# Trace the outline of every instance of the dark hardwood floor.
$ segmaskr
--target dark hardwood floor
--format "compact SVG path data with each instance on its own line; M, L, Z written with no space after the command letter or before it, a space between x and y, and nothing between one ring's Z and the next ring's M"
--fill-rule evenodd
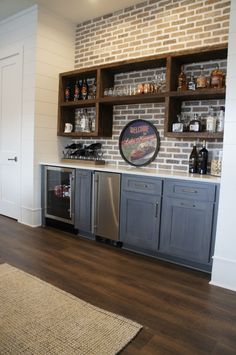
M132 342L122 351L122 355L177 354L195 355L202 354L212 354L216 355L236 354L236 293L209 285L209 275L115 248L108 245L83 239L64 232L48 228L30 228L5 217L0 216L0 261L8 263L40 278L81 298L97 306L129 318L142 324L144 328Z

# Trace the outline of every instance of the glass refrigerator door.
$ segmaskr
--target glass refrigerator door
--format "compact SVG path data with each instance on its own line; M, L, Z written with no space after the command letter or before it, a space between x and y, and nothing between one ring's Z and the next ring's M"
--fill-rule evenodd
M74 170L70 169L55 167L46 167L45 182L45 200L46 204L45 209L45 217L47 217L58 220L73 224L74 222Z

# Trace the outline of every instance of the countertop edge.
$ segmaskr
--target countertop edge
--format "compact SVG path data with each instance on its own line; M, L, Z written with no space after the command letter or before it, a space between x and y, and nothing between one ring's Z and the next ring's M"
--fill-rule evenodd
M40 162L39 165L55 166L72 168L88 170L109 172L125 174L146 176L160 178L167 178L187 180L194 182L216 183L219 184L221 180L220 177L209 175L190 174L185 172L174 171L164 170L157 170L139 167L140 168L130 167L120 167L112 165L91 165L87 164L85 165L77 163L52 162Z

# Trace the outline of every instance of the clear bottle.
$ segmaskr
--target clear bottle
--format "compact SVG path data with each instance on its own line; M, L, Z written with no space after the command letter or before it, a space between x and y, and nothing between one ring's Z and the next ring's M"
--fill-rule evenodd
M192 76L191 74L190 79L188 83L188 90L196 90L196 84L194 78L193 74Z
M206 143L204 140L202 148L199 152L198 155L198 173L201 174L205 174L207 173L208 155L208 150L206 148Z
M209 110L209 113L206 118L206 131L212 133L214 133L216 130L216 118L214 110L215 109L211 106Z
M205 75L204 74L203 70L203 66L201 66L201 71L199 76L197 77L196 82L196 88L198 89L202 89L207 87L207 79Z
M222 150L218 151L213 151L212 155L211 166L211 175L220 177L221 176L222 164Z
M91 132L95 132L96 128L96 119L95 114L91 117L90 126Z
M82 131L81 126L81 111L80 109L76 109L75 112L75 132L80 132Z
M219 132L223 132L224 130L224 122L225 110L224 106L220 106L220 109L217 119L216 131Z
M189 159L189 173L197 173L198 163L198 154L196 144L196 142L194 142L193 146Z

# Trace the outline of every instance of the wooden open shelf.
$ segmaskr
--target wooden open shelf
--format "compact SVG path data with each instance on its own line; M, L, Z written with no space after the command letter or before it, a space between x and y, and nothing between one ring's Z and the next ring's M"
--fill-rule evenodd
M60 74L59 81L58 129L58 136L81 137L112 137L113 105L123 105L149 103L165 103L165 111L164 132L165 136L175 138L190 138L223 139L223 133L193 132L172 132L172 124L177 121L177 115L181 110L181 105L183 101L204 100L219 100L225 98L225 88L221 89L205 89L193 91L188 90L181 92L177 92L177 81L181 66L184 64L215 60L227 59L227 44L203 47L197 49L140 58L89 68L85 68ZM166 75L166 91L161 93L153 94L145 94L125 96L109 96L104 97L103 93L105 88L113 87L116 74L153 69L164 68ZM89 133L64 133L65 122L69 122L74 124L75 108L94 107L96 114L96 128L95 132ZM65 87L69 84L73 86L76 80L80 80L85 78L90 79L96 79L97 85L96 99L73 101L65 102L64 97Z

